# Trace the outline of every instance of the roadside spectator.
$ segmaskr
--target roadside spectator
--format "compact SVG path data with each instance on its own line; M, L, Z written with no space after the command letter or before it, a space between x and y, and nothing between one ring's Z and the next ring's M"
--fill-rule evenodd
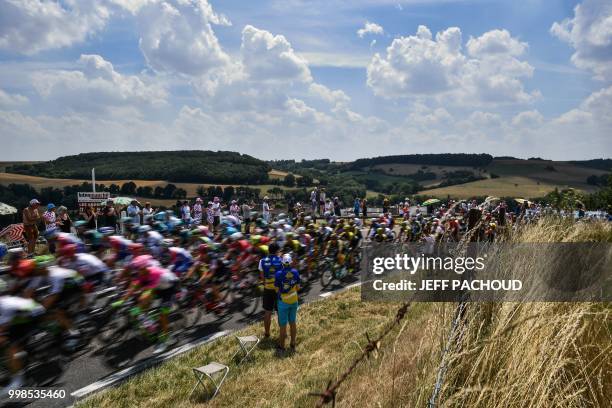
M290 348L293 352L296 346L297 328L298 292L300 283L300 276L298 271L292 267L292 259L290 254L285 254L282 259L282 269L275 274L275 285L278 295L277 301L278 317L280 332L278 347L279 351L284 351L287 334L286 325L290 324L290 335L291 337Z
M264 312L264 337L269 339L272 314L276 310L277 302L277 296L275 284L276 272L283 269L283 265L279 256L280 250L278 244L272 243L269 247L269 254L261 259L259 263L258 269L260 272L260 281L263 285L262 301Z
M29 206L24 209L22 215L23 215L24 235L25 240L26 238L28 249L28 253L30 256L34 254L36 242L38 238L39 232L38 228L38 224L41 220L41 216L39 210L40 203L37 199L33 199L29 201Z
M322 186L319 196L319 204L320 208L319 210L319 214L323 214L325 212L326 194L326 189L323 187Z
M247 201L245 200L242 205L241 209L242 213L243 224L245 225L245 234L250 234L251 212L253 208L249 205Z
M382 208L382 212L383 214L387 214L389 210L389 201L388 197L385 196L383 200Z
M236 200L232 200L231 203L229 210L230 214L231 215L238 218L240 213L240 208Z
M214 225L214 217L213 202L209 201L207 207L206 211L208 227L212 230Z
M130 204L127 208L127 216L131 218L131 222L133 226L137 226L140 225L140 208L138 207L138 203L136 200L132 200Z
M60 206L57 210L57 224L61 232L67 233L71 233L72 221L65 206Z
M354 202L354 206L353 209L355 217L359 217L361 202L360 204L360 199L357 197L356 197Z
M185 224L189 224L191 220L191 209L188 202L186 200L182 202L182 206L180 208L181 219Z
M269 200L267 196L266 195L263 199L262 210L262 215L264 220L268 223L270 222L270 207L268 201Z
M52 203L47 204L47 209L43 215L43 219L45 226L45 233L53 231L57 229L56 218L56 206ZM54 240L49 240L48 243L49 252L52 254L55 253L55 245Z
M336 196L333 201L334 215L339 216L341 216L341 205L338 197Z
M100 213L102 217L100 224L105 227L110 227L116 230L117 226L117 215L113 200L112 199L108 199L105 204L105 206L101 209Z
M327 198L325 203L324 210L324 214L327 216L329 216L333 215L333 204L329 198Z
M200 225L202 222L203 209L202 208L202 199L199 197L197 197L193 206L193 223L196 225Z
M318 207L317 194L318 192L316 186L311 192L310 196L311 206L311 211L312 215L315 215Z
M220 225L221 215L221 210L222 208L219 197L214 197L213 202L212 208L213 212L213 225L215 229Z
M145 205L142 210L143 219L143 223L146 224L149 219L154 215L155 211L152 207L150 202L145 202Z
M92 207L88 206L85 209L84 215L84 219L86 222L86 228L89 230L96 229L97 219L97 215L95 211L93 211Z
M362 215L364 222L364 226L367 216L368 210L367 203L367 199L365 198L363 198L361 202Z

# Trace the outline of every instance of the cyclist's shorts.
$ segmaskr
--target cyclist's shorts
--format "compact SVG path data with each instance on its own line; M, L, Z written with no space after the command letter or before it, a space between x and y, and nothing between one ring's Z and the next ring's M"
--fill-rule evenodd
M278 299L277 304L277 310L279 326L284 326L290 323L295 323L297 318L298 303L288 304Z
M265 311L272 312L276 310L277 294L275 290L268 289L264 289L263 294L263 308Z
M161 301L161 311L164 313L168 313L173 305L175 297L175 294L177 291L178 284L175 284L169 288L160 290L156 290L156 295Z

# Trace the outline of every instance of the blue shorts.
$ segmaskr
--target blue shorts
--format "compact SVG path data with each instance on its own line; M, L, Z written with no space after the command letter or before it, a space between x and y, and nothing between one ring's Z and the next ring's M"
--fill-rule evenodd
M277 306L277 310L279 326L284 326L288 323L295 323L297 315L298 303L288 304L278 299Z

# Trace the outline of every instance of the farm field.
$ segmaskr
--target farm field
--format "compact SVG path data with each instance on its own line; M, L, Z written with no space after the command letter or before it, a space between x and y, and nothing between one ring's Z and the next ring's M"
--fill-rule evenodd
M48 187L60 187L69 186L86 182L91 182L91 180L77 179L56 179L0 172L0 184L5 185L13 183L27 183L37 189ZM160 180L137 180L126 179L122 180L96 180L96 184L102 184L109 185L114 183L120 185L127 182L132 181L139 187L143 187L150 186L154 188L158 186L165 186L169 182ZM196 196L198 187L202 186L207 187L211 185L225 187L230 186L223 184L191 183L171 183L187 191L187 196L190 197ZM251 188L259 188L264 195L270 189L277 187L284 190L288 187L269 184L247 186ZM174 204L174 200L160 200L163 201L172 201ZM147 199L153 203L154 199ZM241 185L231 185L237 187Z
M474 181L469 183L421 191L419 194L435 197L444 198L448 196L459 198L469 198L477 196L489 196L508 197L506 196L531 198L541 197L552 191L556 187L560 189L569 187L568 185L560 183L556 184L548 183L543 183L527 177L512 176Z

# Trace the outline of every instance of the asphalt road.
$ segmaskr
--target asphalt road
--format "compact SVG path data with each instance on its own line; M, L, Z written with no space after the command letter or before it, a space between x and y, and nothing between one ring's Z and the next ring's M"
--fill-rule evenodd
M100 380L111 378L113 374L132 366L138 366L153 360L153 345L136 337L117 344L113 344L100 352L99 344L94 340L91 345L81 352L64 366L60 374L57 367L50 367L45 369L60 377L48 387L65 390L66 399L44 399L28 403L13 403L6 401L1 401L3 406L17 407L48 408L65 407L74 404L77 399L70 394ZM191 329L176 336L177 342L172 349L198 341L206 337L222 331L234 331L262 319L263 313L260 307L260 312L250 318L246 318L240 312L236 311L220 320L209 314L204 315L200 322ZM359 276L355 275L347 278L342 282L334 282L324 291L318 279L314 281L303 291L302 302L310 302L314 300L322 299L321 295L331 291L335 291L358 281Z

